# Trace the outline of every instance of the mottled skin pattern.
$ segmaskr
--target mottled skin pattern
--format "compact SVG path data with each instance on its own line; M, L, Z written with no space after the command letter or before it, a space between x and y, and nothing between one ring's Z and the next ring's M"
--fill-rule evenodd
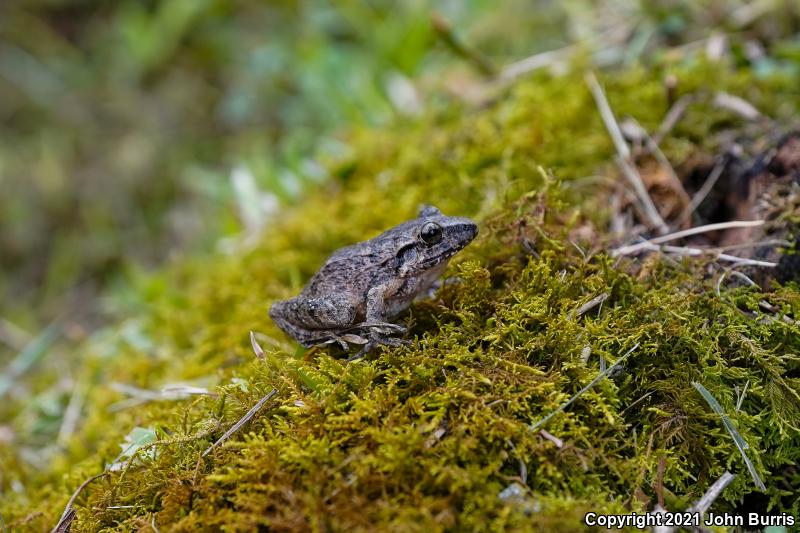
M306 347L336 342L347 350L346 341L366 344L359 354L366 353L379 344L398 345L402 342L386 335L393 333L402 333L406 329L389 321L407 308L416 296L428 290L444 270L450 258L469 243L477 235L477 226L468 218L444 216L436 207L425 206L417 218L403 223L372 239L337 250L324 264L297 297L274 303L269 313L274 322L289 335Z

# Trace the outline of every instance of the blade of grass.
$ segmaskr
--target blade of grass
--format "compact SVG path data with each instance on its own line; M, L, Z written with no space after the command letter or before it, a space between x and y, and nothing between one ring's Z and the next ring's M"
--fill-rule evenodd
M61 328L55 324L51 324L25 346L21 352L17 355L3 371L0 375L0 397L4 396L10 389L18 377L19 377L29 370L34 364L46 354L48 349L53 344L60 334Z
M594 386L605 377L609 374L631 355L635 349L640 345L637 343L613 364L599 374L588 384L567 401L560 406L555 410L547 415L542 419L529 427L529 431L535 431L538 429L556 415L561 412L574 402L579 397Z
M255 404L252 408L215 442L202 453L201 457L204 457L210 453L216 447L226 440L257 413L267 401L277 394L278 390L273 388L270 392Z
M695 388L703 397L715 413L719 415L724 426L731 436L736 446L743 458L747 468L751 475L755 484L762 492L766 492L766 487L757 472L755 466L745 452L749 447L730 419L714 396L701 384L697 382L691 382Z

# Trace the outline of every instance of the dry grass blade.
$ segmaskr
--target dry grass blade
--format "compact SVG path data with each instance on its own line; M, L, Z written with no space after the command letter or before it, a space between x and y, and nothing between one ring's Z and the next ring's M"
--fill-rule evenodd
M739 412L744 399L751 380L748 380L741 391L736 386L737 400L735 408L736 412Z
M741 98L724 92L720 92L715 95L714 101L714 105L720 108L726 109L735 113L736 113L746 120L751 121L755 121L763 117L763 116L752 104Z
M705 514L713 503L727 486L734 480L736 476L726 471L703 495L700 500L686 511L692 513L699 512L701 516Z
M183 384L168 385L159 390L153 390L145 389L124 383L112 382L109 387L130 397L112 404L108 408L109 412L114 412L155 401L171 401L182 400L197 395L203 395L212 397L216 397L216 393L212 393L206 388Z
M512 81L523 75L539 69L551 66L559 62L568 60L573 54L576 49L575 45L570 45L563 48L559 49L542 52L528 57L510 64L503 68L498 77L501 81L508 82Z
M766 487L757 472L755 466L747 455L746 451L749 447L733 424L730 419L714 396L701 384L697 382L693 382L692 384L704 398L709 405L721 418L723 425L731 436L736 446L743 458L748 470L753 478L755 484L762 492L766 492Z
M688 94L681 97L675 102L667 113L664 119L653 136L653 140L656 144L660 144L663 140L676 125L687 109L689 105L695 101L695 95Z
M13 349L18 351L22 350L31 339L31 335L26 331L7 319L0 317L0 341Z
M590 71L586 76L586 81L598 107L599 112L618 154L618 163L624 175L633 187L645 213L654 227L662 234L667 233L668 228L655 206L649 195L640 175L630 161L631 153L603 90L594 74Z
M576 52L580 50L580 46L589 46L600 45L613 47L625 41L631 33L631 24L620 24L580 43L571 44L561 48L537 53L506 65L497 76L500 81L506 83L511 82L524 75L539 69L553 66L571 59Z
M86 394L86 386L83 384L75 384L69 401L63 415L61 424L56 441L60 444L65 445L70 437L74 432L78 424Z
M251 330L249 335L250 337L251 346L256 356L260 360L265 360L265 355L264 351L260 345L256 340L254 332Z
M576 316L580 316L584 314L605 301L609 297L608 293L605 292L593 298L573 311L569 313L568 317Z
M758 286L755 282L747 276L741 273L731 269L726 269L720 276L716 284L715 289L716 295L721 298L721 287L724 279L729 273L734 276L744 281L751 286Z
M55 324L51 324L25 346L20 352L0 374L0 397L6 394L14 384L17 378L26 372L41 358L46 354L48 350L60 335L61 327Z
M684 187L682 182L678 176L669 160L653 137L648 132L644 127L631 117L626 120L626 124L633 128L637 135L644 143L646 149L655 159L660 166L667 172L672 188L681 199L682 202L689 203L689 196Z
M496 71L495 67L489 60L476 50L470 47L465 43L456 35L448 21L440 13L433 13L431 17L432 25L436 34L450 50L470 63L485 76L493 76Z
M57 525L52 531L52 533L71 533L71 526L76 516L76 512L73 508L69 508L66 513L62 518Z
M215 442L202 453L201 457L205 457L207 455L216 447L226 440L237 431L257 413L262 408L264 404L277 394L277 389L273 388L269 393L260 400L239 420Z
M613 364L596 376L593 380L555 410L547 415L539 421L529 426L529 431L536 431L542 426L559 413L563 411L583 394L594 386L609 374L629 357L640 344L637 343Z
M651 246L694 235L715 231L734 228L755 227L763 225L765 220L756 220L754 221L733 221L703 225L688 229L672 233L631 245L625 246L612 250L611 255L615 257L622 255L628 255L636 253L640 251L651 249Z
M726 162L724 159L716 164L703 184L677 219L677 224L679 225L690 217L703 202L718 180L726 167Z
M74 511L72 507L75 501L79 495L90 483L99 478L107 475L109 473L105 471L101 473L91 477L84 481L74 492L68 501L62 514L58 522L51 532L53 533L61 531L65 531L64 524L70 520L70 514L74 519Z
M664 245L659 245L648 243L647 248L648 251L655 251L672 253L684 256L692 256L715 255L717 260L727 262L733 263L737 266L757 266L769 268L777 267L777 263L765 261L749 259L721 253L714 249L705 249Z
M542 437L551 442L558 448L563 448L564 445L562 440L543 429L538 431Z

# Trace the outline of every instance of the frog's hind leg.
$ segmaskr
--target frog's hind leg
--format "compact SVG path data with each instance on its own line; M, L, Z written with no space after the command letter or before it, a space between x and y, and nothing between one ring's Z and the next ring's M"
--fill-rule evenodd
M346 296L339 294L333 294L317 298L310 298L306 299L296 298L285 301L285 316L288 316L299 325L307 329L324 329L341 330L356 323L357 309Z
M294 298L289 300L275 302L270 309L269 314L273 321L283 330L306 347L324 344L334 341L343 344L336 333L353 325L356 320L357 311L355 306L345 297L338 295L331 295L319 298Z

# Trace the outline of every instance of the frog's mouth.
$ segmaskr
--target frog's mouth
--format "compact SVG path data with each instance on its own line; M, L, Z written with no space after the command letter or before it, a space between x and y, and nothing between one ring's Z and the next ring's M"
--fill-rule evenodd
M419 266L422 270L426 270L438 264L448 260L461 249L457 249L455 250L450 250L438 255L420 262Z

